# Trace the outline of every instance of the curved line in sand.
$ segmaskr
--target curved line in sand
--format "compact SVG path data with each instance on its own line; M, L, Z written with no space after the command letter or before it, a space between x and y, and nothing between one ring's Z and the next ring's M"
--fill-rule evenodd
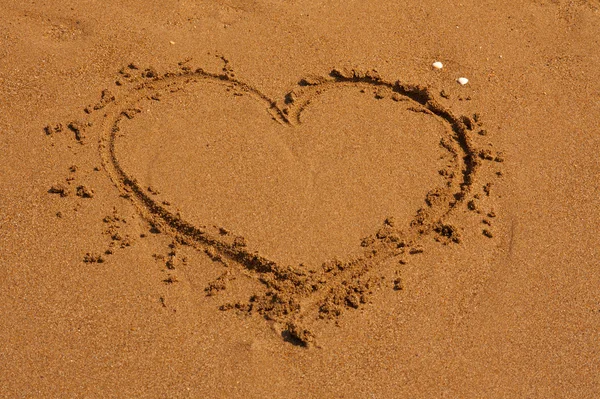
M140 214L157 230L168 233L180 242L201 249L212 248L254 274L265 287L264 296L257 295L243 310L261 313L265 318L285 324L287 333L304 345L310 341L310 332L300 326L301 320L308 316L330 316L329 302L339 302L339 292L360 293L378 265L390 258L413 250L418 239L432 231L469 193L479 164L476 150L467 133L468 129L464 122L438 103L427 88L395 82L387 82L367 73L341 73L335 70L328 76L300 85L286 96L286 103L282 107L258 90L226 74L215 74L199 69L195 71L187 70L156 77L135 87L123 102L115 103L108 107L99 147L104 168L119 191L133 202ZM415 104L420 112L425 112L442 121L448 126L448 136L440 143L453 157L452 173L447 177L446 186L433 189L406 231L390 223L386 224L363 245L363 254L345 261L332 260L310 269L278 264L252 251L224 229L216 226L197 226L184 220L151 198L132 176L128 175L121 166L115 150L115 143L121 132L120 123L124 118L132 119L138 111L135 104L154 93L174 92L180 87L199 82L216 83L235 88L265 103L267 111L277 122L289 126L301 123L300 116L310 104L312 99L328 89L347 86L383 89ZM342 303L342 307L357 307L351 302ZM339 312L334 310L332 314L336 317Z

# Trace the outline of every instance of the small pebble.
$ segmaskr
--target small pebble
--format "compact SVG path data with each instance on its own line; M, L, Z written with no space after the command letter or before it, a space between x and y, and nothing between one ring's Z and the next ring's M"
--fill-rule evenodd
M432 64L432 65L433 68L438 69L442 69L443 67L443 66L442 62L437 61Z
M464 77L461 77L457 79L457 82L462 85L466 85L469 81L468 79Z

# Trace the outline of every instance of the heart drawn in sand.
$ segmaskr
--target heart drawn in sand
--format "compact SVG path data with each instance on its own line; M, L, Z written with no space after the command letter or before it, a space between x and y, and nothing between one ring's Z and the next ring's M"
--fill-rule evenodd
M159 76L155 74L131 90L126 98L107 104L105 123L100 146L104 167L119 190L133 202L143 217L157 230L173 236L178 242L204 250L221 259L232 261L256 277L262 287L247 303L227 304L221 308L260 314L282 326L282 334L302 344L312 341L312 334L306 327L308 319L337 317L345 307L355 308L366 302L370 288L375 280L386 273L377 267L389 258L419 251L417 243L421 236L434 232L450 240L454 239L452 227L444 224L444 219L469 193L478 165L477 153L468 135L469 118L455 116L437 102L425 87L385 81L375 71L333 70L328 76L303 79L279 104L251 86L236 79L228 72L217 74L187 68L180 71ZM227 226L188 219L177 212L177 205L163 200L141 183L141 179L131 174L117 146L118 140L128 134L127 123L147 108L147 104L165 99L182 90L202 91L208 85L224 87L234 95L249 96L271 116L268 123L296 130L304 124L304 117L319 99L341 88L353 88L373 94L377 98L398 104L398 112L409 110L442 126L439 148L443 149L445 166L435 173L441 176L440 184L426 189L418 207L406 223L400 223L381 214L381 224L364 237L356 249L346 256L318 263L286 264L274 261L249 239L233 234ZM244 126L244 134L250 136L260 134L258 126ZM296 143L301 142L302 138L295 137Z

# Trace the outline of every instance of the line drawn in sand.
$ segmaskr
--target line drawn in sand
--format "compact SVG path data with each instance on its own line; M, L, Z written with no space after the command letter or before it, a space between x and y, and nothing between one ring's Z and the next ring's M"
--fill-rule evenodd
M224 304L221 309L260 315L274 324L285 341L304 347L315 344L315 337L309 326L314 320L338 318L344 310L359 307L368 302L371 291L390 270L383 270L381 264L395 256L403 262L404 256L423 252L418 241L433 233L438 240L446 243L459 241L458 229L445 221L451 212L470 198L477 173L485 161L500 161L488 151L476 148L470 134L478 125L476 118L455 115L439 103L428 88L395 81L385 81L375 70L333 69L325 76L308 77L300 80L296 88L285 95L283 102L277 103L250 85L238 80L226 62L222 72L214 73L188 67L182 62L178 71L161 74L150 68L140 72L134 64L119 71L130 86L125 95L117 97L105 89L98 103L85 109L87 114L102 113L99 149L105 171L122 196L128 198L153 230L171 236L175 242L204 251L214 259L226 259L256 279L261 288L245 302ZM445 183L430 190L408 226L400 226L391 218L386 218L378 230L362 240L360 253L343 260L333 259L318 265L282 265L265 257L245 239L232 233L224 227L192 224L165 205L156 200L122 167L116 152L116 143L121 136L127 134L121 123L140 114L139 102L150 98L159 99L188 86L202 83L223 85L263 103L266 110L277 123L292 128L302 123L301 118L316 97L329 90L341 87L355 87L373 91L376 98L387 97L399 102L410 102L412 111L423 112L446 125L446 135L439 144L450 156L451 164L441 172ZM206 289L218 291L223 284L223 276Z

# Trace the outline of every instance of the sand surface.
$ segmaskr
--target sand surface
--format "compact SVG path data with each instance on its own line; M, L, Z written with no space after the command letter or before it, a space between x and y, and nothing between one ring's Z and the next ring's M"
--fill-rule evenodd
M0 397L379 398L600 398L600 27L599 1L434 2L196 1L58 1L30 2L0 0Z

